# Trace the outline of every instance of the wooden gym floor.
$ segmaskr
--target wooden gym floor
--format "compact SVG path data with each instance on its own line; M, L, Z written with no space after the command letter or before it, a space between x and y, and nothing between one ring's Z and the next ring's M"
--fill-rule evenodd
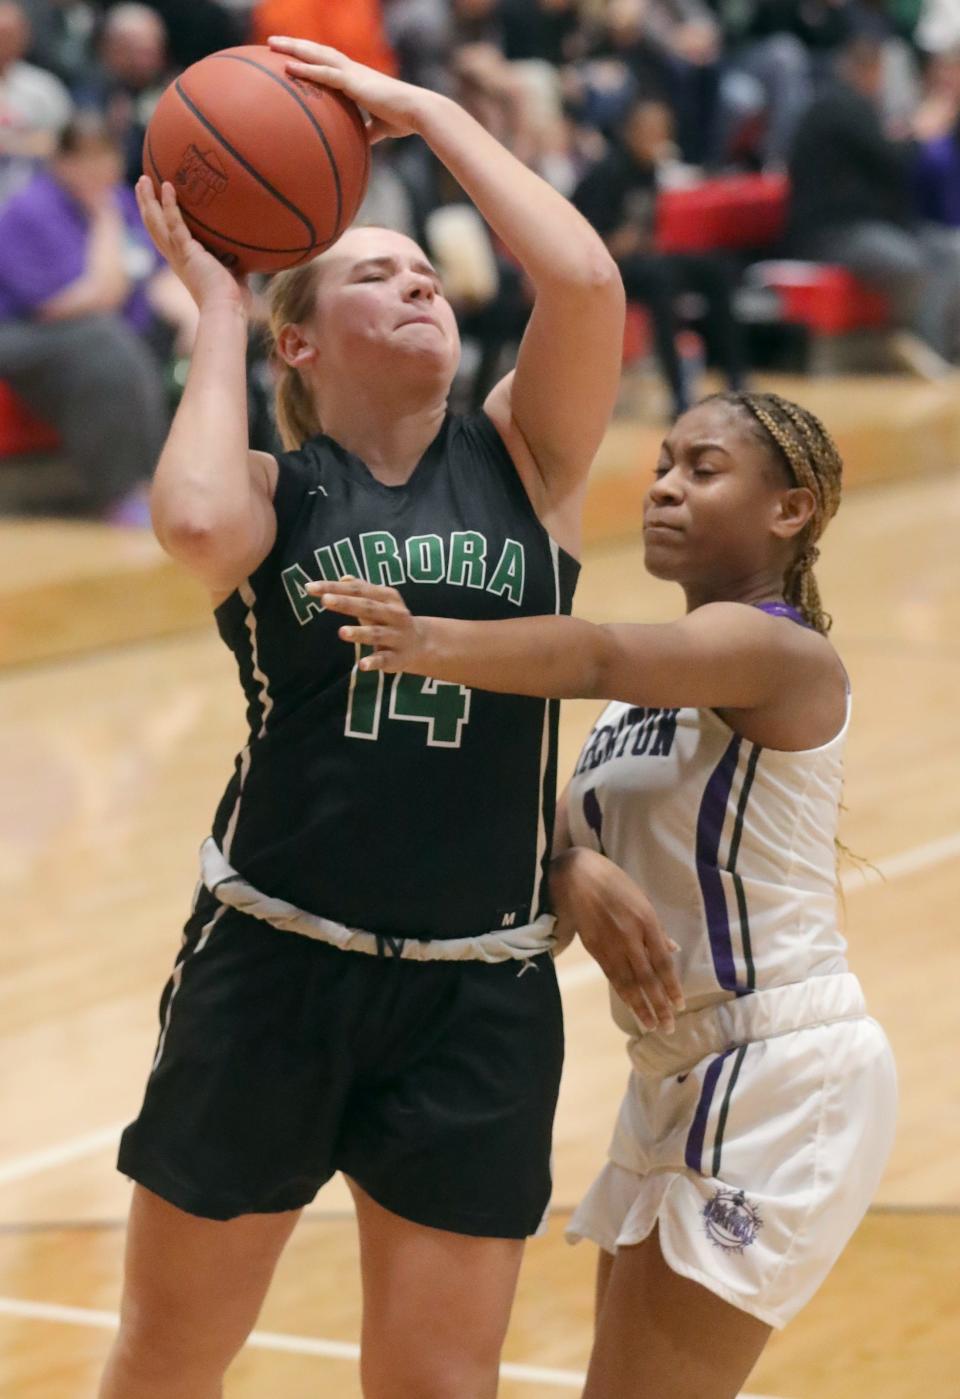
M0 879L7 928L0 947L0 1394L25 1399L89 1399L108 1345L118 1294L127 1187L111 1163L120 1126L136 1110L154 1041L156 1001L176 949L196 870L196 851L242 735L242 710L228 655L204 619L201 598L171 574L147 539L79 527L6 524L0 534ZM923 431L905 435L896 470L875 472L876 411L864 398L860 480L887 478L851 491L826 540L819 575L855 689L843 839L876 868L843 872L851 961L897 1052L902 1092L897 1145L874 1208L820 1294L787 1332L775 1336L747 1386L751 1394L789 1399L960 1399L956 1362L960 1305L960 1079L956 1051L956 987L960 979L960 746L956 729L960 684L960 472L942 469L943 438L928 454ZM587 1245L570 1250L561 1240L565 1217L601 1161L625 1074L622 1044L607 1016L604 986L592 963L575 949L560 964L568 1024L568 1059L557 1129L555 1212L548 1235L530 1244L506 1352L503 1399L547 1399L577 1393L589 1346L593 1257ZM354 1234L345 1190L334 1181L307 1213L278 1272L254 1341L230 1372L228 1398L355 1399L359 1298ZM644 576L630 518L613 513L598 492L577 611L594 619L661 619L675 614L678 594ZM560 770L569 771L595 705L565 705Z

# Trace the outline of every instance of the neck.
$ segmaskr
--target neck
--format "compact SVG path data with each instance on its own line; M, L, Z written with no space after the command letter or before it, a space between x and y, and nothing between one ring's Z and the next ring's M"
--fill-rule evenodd
M446 386L439 395L436 391L419 401L409 392L387 398L364 393L363 388L354 381L347 396L321 394L321 419L324 433L365 463L376 480L388 485L402 485L408 480L442 425L447 406Z
M689 613L706 604L718 602L735 602L747 605L784 600L783 575L765 571L753 576L720 584L699 582L683 584L686 601L686 611Z

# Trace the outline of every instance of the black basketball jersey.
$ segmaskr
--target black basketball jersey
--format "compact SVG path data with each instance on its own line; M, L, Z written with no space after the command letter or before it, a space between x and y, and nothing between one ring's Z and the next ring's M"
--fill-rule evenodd
M535 514L501 437L483 413L448 418L405 485L378 483L363 462L324 435L279 458L276 545L250 578L216 610L219 632L235 655L247 701L249 737L216 814L213 835L231 865L259 891L346 925L393 936L436 938L468 936L525 924L543 912L554 809L558 703L496 694L404 674L389 676L357 669L358 651L336 636L346 618L326 611L305 589L307 582L349 574L396 587L414 614L491 619L569 612L579 565L552 541Z

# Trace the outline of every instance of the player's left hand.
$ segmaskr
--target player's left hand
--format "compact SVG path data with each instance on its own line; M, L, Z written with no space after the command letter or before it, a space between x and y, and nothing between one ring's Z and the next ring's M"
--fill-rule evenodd
M362 658L359 663L361 670L379 670L387 673L406 672L428 675L430 630L429 619L412 615L397 590L389 586L372 584L347 576L335 582L322 581L308 584L306 591L317 598L326 610L355 617L360 625L341 625L338 634L343 641L373 648L371 654Z
M627 874L604 855L588 848L572 846L555 857L550 868L550 890L561 923L575 927L586 950L598 963L615 991L647 1029L673 1033L676 1013L685 1009L683 992L673 959L679 947L667 936L649 899Z
M408 135L417 131L417 116L422 104L432 96L425 90L391 77L377 70L354 61L336 49L307 40L283 36L271 36L267 42L273 51L289 56L288 70L292 76L339 90L369 114L368 136L371 142Z

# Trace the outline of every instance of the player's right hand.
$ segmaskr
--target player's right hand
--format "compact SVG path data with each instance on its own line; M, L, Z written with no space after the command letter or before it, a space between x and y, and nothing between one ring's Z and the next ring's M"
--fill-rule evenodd
M429 653L430 631L429 619L412 615L397 590L388 586L371 584L352 577L346 576L335 582L322 581L308 584L306 591L316 597L325 609L355 617L360 625L341 626L338 634L342 640L371 648L371 653L360 660L360 669L394 673L402 671L429 676Z
M357 62L334 48L303 39L284 36L271 36L268 41L271 50L289 57L288 71L295 77L339 90L369 114L368 137L374 143L385 138L406 136L417 131L417 115L425 100L429 102L434 94Z
M152 180L144 174L137 182L135 192L143 223L157 249L186 287L200 309L216 301L227 302L249 310L250 294L244 281L237 278L191 235L179 209L173 185L164 180L161 189L161 200L157 198Z

